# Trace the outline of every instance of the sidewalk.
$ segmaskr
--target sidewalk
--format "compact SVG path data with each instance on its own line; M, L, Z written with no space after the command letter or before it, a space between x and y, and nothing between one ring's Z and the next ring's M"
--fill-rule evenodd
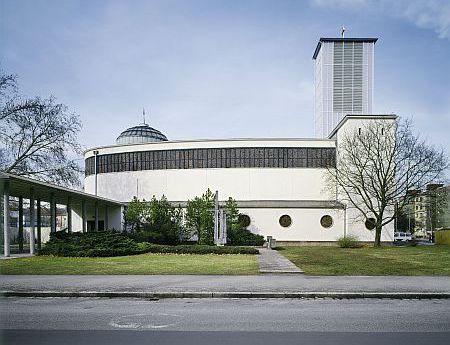
M259 248L260 255L257 255L256 257L259 267L260 273L269 273L282 274L280 273L289 274L300 274L305 273L290 261L279 253L278 251L265 248Z
M369 297L378 298L450 298L450 277L410 277L388 276L379 277L353 276L326 276L282 275L267 274L252 276L167 275L141 276L133 275L111 276L104 275L100 276L85 275L45 276L41 275L31 276L1 276L0 287L0 295L7 296L114 297L177 298L186 297L208 298L215 297L244 297L285 298L316 297L361 298Z

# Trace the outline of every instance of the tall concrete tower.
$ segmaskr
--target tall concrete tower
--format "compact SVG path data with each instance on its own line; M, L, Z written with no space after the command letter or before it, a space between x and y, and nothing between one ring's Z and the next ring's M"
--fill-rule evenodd
M378 38L320 38L313 56L315 80L315 136L319 138L326 138L344 116L348 114L363 114L368 115L372 114L374 61L374 45Z

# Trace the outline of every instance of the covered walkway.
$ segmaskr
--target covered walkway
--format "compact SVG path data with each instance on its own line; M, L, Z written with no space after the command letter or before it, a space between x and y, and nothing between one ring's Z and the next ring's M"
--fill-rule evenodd
M35 254L36 233L38 249L41 243L41 202L48 202L50 206L50 233L56 232L56 205L65 205L67 212L67 232L80 231L111 229L122 230L122 210L124 205L119 202L79 191L62 187L28 178L6 173L0 173L0 189L2 197L2 215L1 220L3 229L4 245L4 257L10 257L10 228L11 224L10 213L10 207L11 197L18 198L18 218L19 244L23 246L24 212L23 202L25 198L29 200L30 247L30 254Z

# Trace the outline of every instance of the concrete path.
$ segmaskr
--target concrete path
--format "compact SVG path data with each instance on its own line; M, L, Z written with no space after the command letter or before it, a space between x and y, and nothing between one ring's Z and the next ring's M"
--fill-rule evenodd
M121 294L122 293L137 293L141 292L150 293L178 293L193 292L206 294L223 292L231 294L236 293L266 294L307 293L319 292L324 293L339 293L346 294L363 292L368 293L415 293L422 294L445 293L450 296L450 277L367 276L313 276L282 274L271 274L269 275L239 276L189 275L62 275L1 275L0 280L0 294L7 291L21 293L45 292L90 293L100 292Z
M259 267L260 273L267 273L282 274L286 273L291 274L300 274L305 273L290 261L275 250L264 248L259 248L260 255L256 256Z

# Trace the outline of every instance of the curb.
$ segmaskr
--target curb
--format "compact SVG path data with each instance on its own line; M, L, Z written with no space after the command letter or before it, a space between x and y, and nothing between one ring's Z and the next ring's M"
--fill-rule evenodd
M142 292L135 291L130 292L90 291L83 291L79 292L67 291L0 291L0 297L92 297L115 298L137 298L156 299L193 298L272 298L280 299L285 298L293 299L312 298L356 299L371 298L376 299L450 299L450 292L348 292Z

